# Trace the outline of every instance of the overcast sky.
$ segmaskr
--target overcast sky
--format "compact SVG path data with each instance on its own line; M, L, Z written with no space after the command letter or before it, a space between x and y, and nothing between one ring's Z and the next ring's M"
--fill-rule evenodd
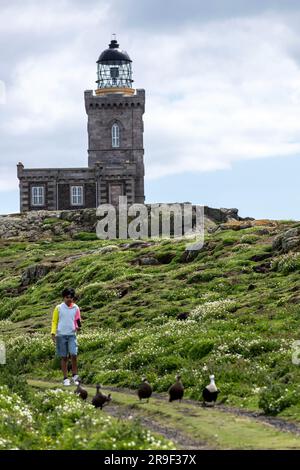
M87 166L87 136L83 92L95 87L97 58L110 41L112 33L116 33L121 48L127 50L133 61L134 87L146 89L145 142L146 192L147 202L189 201L219 207L238 207L244 216L300 219L300 200L298 178L300 167L300 2L268 0L86 0L21 0L0 0L0 39L1 43L0 94L0 213L17 212L19 207L18 184L15 165L21 160L26 167Z

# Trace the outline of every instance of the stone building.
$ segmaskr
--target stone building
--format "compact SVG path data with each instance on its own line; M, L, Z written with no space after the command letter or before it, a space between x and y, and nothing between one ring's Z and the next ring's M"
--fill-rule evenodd
M116 39L113 39L106 50L102 52L97 62L97 88L94 93L91 89L84 92L85 107L88 118L88 166L84 168L41 168L27 169L21 162L17 166L17 172L20 183L20 208L22 212L40 209L51 210L58 210L88 208L94 208L101 204L108 203L117 205L119 195L126 195L129 203L144 203L144 177L143 118L145 103L145 90L132 88L132 61L126 52L120 50Z

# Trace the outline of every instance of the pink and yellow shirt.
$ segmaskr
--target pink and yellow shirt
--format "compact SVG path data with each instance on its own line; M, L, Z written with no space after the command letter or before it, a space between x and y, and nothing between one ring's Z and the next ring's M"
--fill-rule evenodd
M79 307L74 303L69 307L63 302L55 308L53 313L52 322L51 334L56 334L57 336L66 335L74 335L78 329L77 320L81 320L80 311Z

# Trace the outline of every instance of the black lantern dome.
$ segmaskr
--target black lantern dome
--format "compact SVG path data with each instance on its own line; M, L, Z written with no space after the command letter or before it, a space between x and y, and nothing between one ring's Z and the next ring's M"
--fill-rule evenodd
M101 94L109 92L120 92L132 94L134 93L132 86L133 81L132 78L132 62L126 51L119 50L119 44L115 38L110 41L109 48L102 52L97 62L98 66L97 73L97 80L98 88L96 91L97 94Z

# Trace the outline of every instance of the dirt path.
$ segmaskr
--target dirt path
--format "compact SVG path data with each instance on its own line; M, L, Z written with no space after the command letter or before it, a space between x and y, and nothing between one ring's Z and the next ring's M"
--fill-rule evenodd
M120 419L138 419L141 425L155 433L159 434L169 440L175 443L177 448L182 449L190 450L194 449L200 450L209 449L209 446L204 442L198 441L174 428L169 427L161 424L150 418L144 417L137 413L132 409L127 408L122 406L110 405L109 407L105 407L102 409L110 415Z
M275 417L267 416L262 413L257 411L243 410L237 408L221 405L217 407L220 411L228 413L233 413L238 416L246 416L256 420L270 425L276 428L281 431L284 431L293 433L296 435L300 436L300 425L285 420L280 418Z
M274 427L279 430L293 433L300 436L300 425L276 417L266 416L261 412L241 409L234 407L223 405L219 405L217 404L215 409L219 410L225 413L233 414L237 416L244 416L264 423ZM109 387L105 388L111 392L116 391L120 391L136 396L136 391L127 388ZM201 406L201 402L189 399L184 399L183 402L193 405L197 407ZM162 395L154 392L152 396L159 400L167 400L167 396ZM185 410L187 412L192 416L192 415L189 411Z
M300 426L295 423L290 423L279 418L267 417L259 413L221 405L210 408L203 408L199 402L187 399L180 403L168 403L167 395L154 393L148 403L140 403L134 390L114 387L104 387L104 393L112 392L112 401L103 410L109 414L120 419L137 419L146 428L174 442L177 448L186 449L300 449ZM33 380L28 379L28 384L41 389L63 387L60 383L51 381ZM83 385L91 398L95 393L95 386Z

